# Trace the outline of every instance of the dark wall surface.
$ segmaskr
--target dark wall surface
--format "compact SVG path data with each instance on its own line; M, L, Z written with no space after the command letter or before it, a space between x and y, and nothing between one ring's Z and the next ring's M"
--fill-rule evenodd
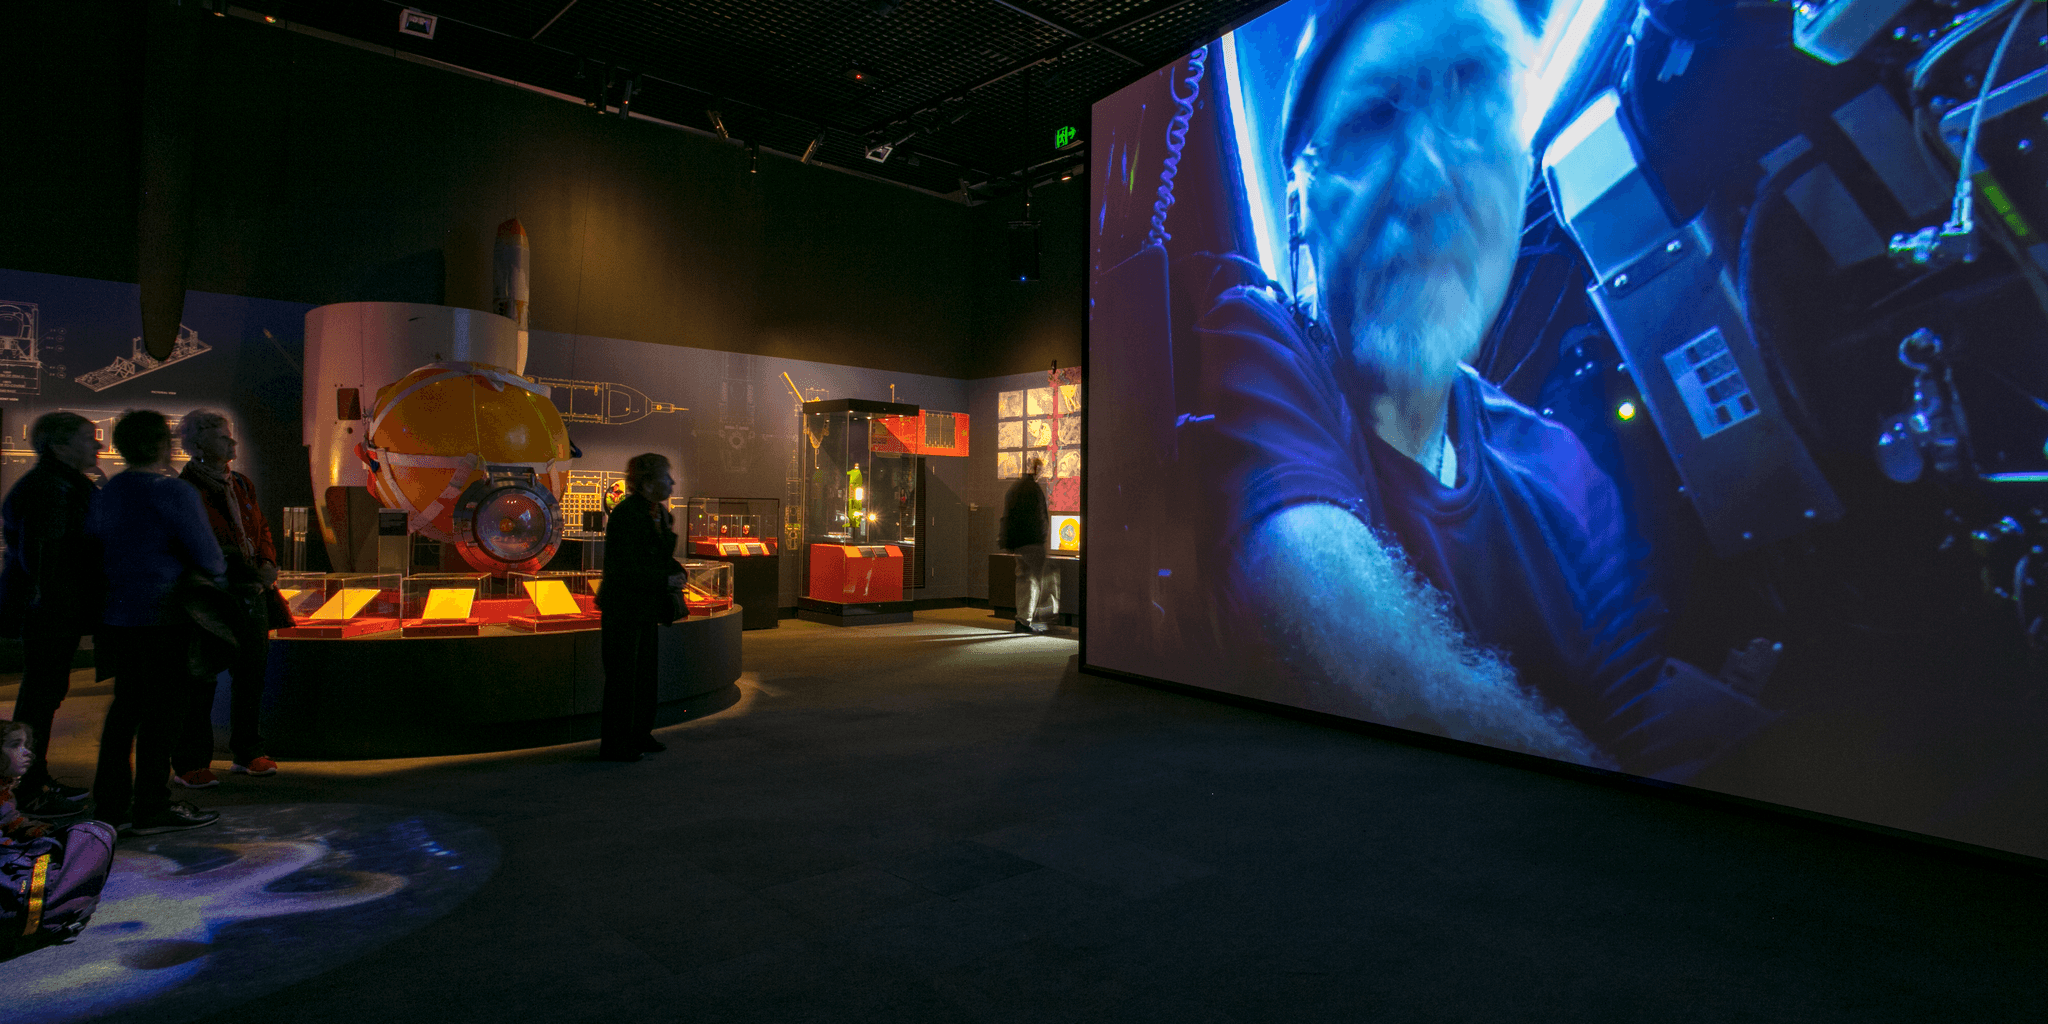
M1008 264L1008 224L1026 219L1025 197L1018 193L976 208L977 320L979 333L986 339L967 377L980 378L1047 370L1055 359L1064 367L1082 364L1088 189L1083 177L1038 188L1031 198L1029 217L1040 224L1040 278L1034 282L1020 282L1005 276Z
M601 116L575 103L239 18L201 18L196 37L188 289L311 303L396 299L489 309L495 226L516 215L531 237L531 326L540 329L950 376L973 377L1017 336L1004 317L978 317L984 218L962 204L765 154L752 174L746 152L734 144L648 122ZM17 78L0 93L0 110L45 145L10 170L10 197L24 213L0 235L0 267L112 280L135 280L141 89L133 64L142 40L103 32L92 17L62 22L42 5L7 15L18 52L32 53L45 74Z
M12 3L0 5L0 39L8 40L9 72L0 83L0 124L6 125L11 151L1 178L9 211L0 221L0 267L132 282L136 279L136 225L140 167L142 28L126 4L82 2L74 5Z

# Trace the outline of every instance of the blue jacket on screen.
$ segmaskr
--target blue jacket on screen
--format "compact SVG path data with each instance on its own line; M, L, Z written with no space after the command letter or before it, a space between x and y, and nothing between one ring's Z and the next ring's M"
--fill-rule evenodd
M1305 503L1335 504L1399 546L1408 563L1442 594L1472 641L1503 652L1517 675L1628 771L1647 775L1693 766L1754 731L1751 723L1729 736L1730 722L1760 722L1754 703L1701 673L1666 673L1664 663L1665 605L1650 589L1616 488L1570 430L1523 407L1468 367L1462 368L1450 391L1449 437L1456 450L1458 478L1452 487L1381 440L1350 395L1365 393L1328 342L1303 335L1289 311L1260 287L1226 287L1198 323L1205 400L1214 402L1213 445L1203 450L1210 508L1220 517L1211 534L1227 562L1253 527L1286 508Z

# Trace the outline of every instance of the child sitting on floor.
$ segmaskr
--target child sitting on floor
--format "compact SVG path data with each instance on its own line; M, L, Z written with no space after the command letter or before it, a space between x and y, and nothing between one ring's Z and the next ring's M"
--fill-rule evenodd
M108 824L89 820L67 825L56 825L23 817L18 811L12 791L33 762L32 728L24 723L0 720L0 957L73 937L83 930L97 906L112 865L115 832Z

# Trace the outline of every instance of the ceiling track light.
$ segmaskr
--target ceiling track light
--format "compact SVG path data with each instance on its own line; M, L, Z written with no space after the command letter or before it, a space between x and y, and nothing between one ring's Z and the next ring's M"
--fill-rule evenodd
M720 110L713 108L706 111L707 116L713 128L721 140L730 140L731 135L724 121Z
M820 131L808 144L799 162L806 164L813 163L814 158L827 139L824 131Z
M748 161L748 174L758 174L760 147L758 142L749 142L746 146Z
M894 149L903 146L915 133L914 129L892 140L878 137L871 137L864 154L867 160L878 163L885 163Z
M639 74L626 72L622 72L623 79L621 99L619 105L619 117L624 118L630 118L630 107L636 94L642 90L643 79Z

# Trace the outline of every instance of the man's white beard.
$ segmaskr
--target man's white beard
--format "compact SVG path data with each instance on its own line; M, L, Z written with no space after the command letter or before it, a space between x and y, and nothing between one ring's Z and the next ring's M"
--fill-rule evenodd
M1466 278L1444 262L1430 267L1397 264L1361 274L1352 294L1356 296L1351 315L1351 354L1361 368L1377 376L1389 395L1426 394L1447 387L1457 374L1460 363L1474 357L1493 313Z

